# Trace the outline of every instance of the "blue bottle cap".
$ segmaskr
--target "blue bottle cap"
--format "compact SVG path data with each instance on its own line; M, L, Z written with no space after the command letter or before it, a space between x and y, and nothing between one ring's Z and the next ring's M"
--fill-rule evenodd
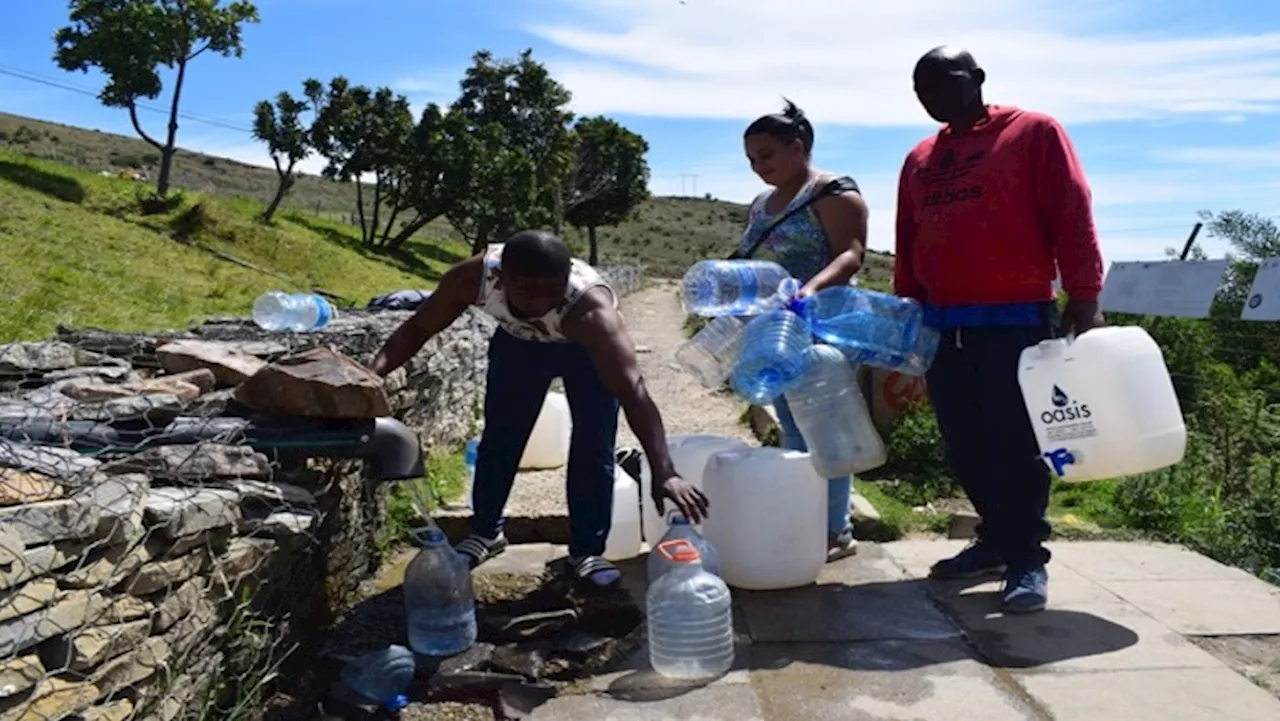
M398 694L392 698L385 701L383 705L384 710L391 712L393 712L401 710L408 706L408 698L403 694Z

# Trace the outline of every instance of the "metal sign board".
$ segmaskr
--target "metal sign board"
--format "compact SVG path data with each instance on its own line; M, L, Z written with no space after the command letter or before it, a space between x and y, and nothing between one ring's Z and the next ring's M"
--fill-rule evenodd
M1171 317L1206 318L1227 267L1227 260L1183 261L1157 261L1113 262L1107 274L1099 301L1102 311Z

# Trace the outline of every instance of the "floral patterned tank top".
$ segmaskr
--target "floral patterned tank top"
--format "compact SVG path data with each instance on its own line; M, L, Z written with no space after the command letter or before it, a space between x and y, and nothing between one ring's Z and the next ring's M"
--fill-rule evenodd
M810 206L792 216L773 229L769 236L753 255L755 259L770 260L779 264L802 284L810 280L832 260L830 245L814 209ZM774 192L772 188L761 193L752 202L749 208L747 225L738 249L745 252L765 228L775 219L806 200L810 194L834 178L832 174L818 173L803 187L788 206L773 215L766 210L767 202Z
M479 295L476 304L480 310L493 317L502 328L515 337L525 340L543 342L568 342L562 328L563 320L575 303L590 289L601 286L609 289L614 307L617 308L617 297L612 288L598 271L586 263L575 258L572 262L569 281L565 289L563 302L549 313L539 318L523 318L514 313L509 306L500 278L494 271L500 268L503 244L489 244L484 257L484 266Z

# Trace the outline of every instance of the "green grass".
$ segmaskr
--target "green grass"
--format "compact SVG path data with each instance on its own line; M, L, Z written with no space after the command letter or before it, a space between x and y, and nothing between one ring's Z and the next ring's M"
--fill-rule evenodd
M0 150L0 268L0 339L43 339L60 324L127 330L174 328L213 314L247 314L256 295L274 288L297 290L319 287L362 305L373 295L406 287L430 287L448 265L464 255L465 249L447 240L433 245L420 239L397 257L381 256L362 246L353 227L296 212L285 213L270 228L254 220L262 208L256 201L183 193L166 213L142 214L140 201L147 188L127 180L109 178ZM199 246L225 253L289 280L221 260Z
M740 239L747 209L744 204L708 198L655 197L642 205L632 219L616 228L601 228L598 232L602 262L642 264L653 277L680 277L692 263L702 259L727 257ZM159 156L153 147L138 138L52 123L0 112L0 152L7 151L89 171L96 179L98 171L116 172L130 166L146 171L153 180L158 170ZM211 197L239 199L255 207L270 201L278 180L274 170L180 149L175 157L172 178L175 186ZM281 207L328 219L323 223L344 229L346 236L354 235L347 222L355 210L355 186L304 175L300 177ZM893 263L892 255L869 251L860 278L864 286L887 291ZM418 234L434 243L437 238L459 244L457 232L438 219ZM576 254L586 257L586 232L568 228L564 237Z
M422 523L422 519L416 506L425 506L428 513L436 511L438 498L448 502L457 500L464 491L467 475L462 449L454 449L446 452L434 452L427 455L427 474L424 478L396 483L389 490L387 520L378 543L381 552L408 539L408 532Z

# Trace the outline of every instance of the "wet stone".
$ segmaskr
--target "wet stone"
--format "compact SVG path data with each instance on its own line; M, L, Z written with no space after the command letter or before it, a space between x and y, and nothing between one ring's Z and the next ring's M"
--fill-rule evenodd
M547 662L541 650L535 647L531 648L523 645L511 645L495 648L489 663L497 671L516 674L535 680L543 678L546 672Z
M512 683L519 684L524 682L524 677L512 674L477 671L468 671L451 674L436 673L431 679L427 687L432 696L451 699L462 698L473 699L483 697L492 697L503 685Z
M513 683L504 685L499 689L498 698L503 717L507 719L523 719L528 717L535 709L548 701L556 695L556 688L548 684L523 682L518 684Z
M481 620L485 636L494 640L507 641L516 641L554 634L567 628L578 620L578 613L574 608L528 613L513 617L499 615L487 616Z
M436 673L446 675L453 675L473 671L489 663L496 648L492 644L479 642L460 654L442 660Z

